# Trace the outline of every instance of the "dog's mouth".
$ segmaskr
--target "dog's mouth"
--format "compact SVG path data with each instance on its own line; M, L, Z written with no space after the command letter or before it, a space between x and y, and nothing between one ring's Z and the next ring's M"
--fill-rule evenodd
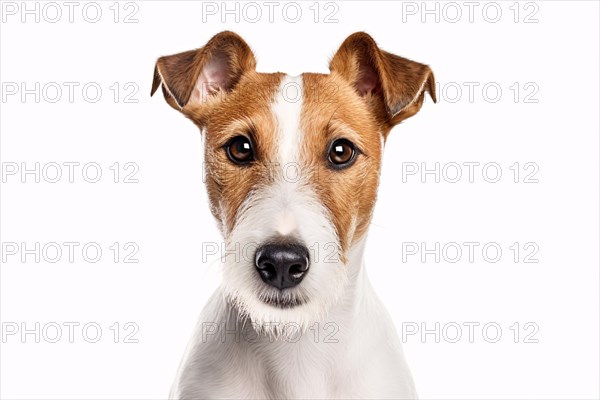
M296 307L305 304L307 300L295 295L291 295L286 293L270 293L268 294L263 294L258 296L261 301L266 304L278 308L287 309Z

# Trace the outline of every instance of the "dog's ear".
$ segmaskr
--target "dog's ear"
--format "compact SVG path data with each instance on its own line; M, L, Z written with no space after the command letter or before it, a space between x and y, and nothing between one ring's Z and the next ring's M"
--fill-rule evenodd
M419 112L424 100L424 93L428 92L435 103L436 100L434 75L429 66L403 58L379 49L372 37L363 32L358 32L348 36L332 59L329 66L332 73L340 75L354 86L356 90L369 104L380 121L391 127Z
M173 55L160 57L156 62L151 93L152 96L162 83L164 97L174 109L183 110L186 106L201 105L219 92L231 90L239 80L243 73L249 70L255 70L256 62L253 54L250 48L242 38L234 32L224 31L212 37L204 47L197 49Z

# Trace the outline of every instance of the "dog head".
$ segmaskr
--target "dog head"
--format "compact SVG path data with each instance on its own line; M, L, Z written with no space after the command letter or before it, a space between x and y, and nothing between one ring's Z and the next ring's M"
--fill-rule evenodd
M295 322L305 327L312 321L322 318L343 293L349 279L350 261L356 259L357 244L365 237L375 203L384 142L392 127L419 111L427 91L435 102L435 89L433 73L428 66L380 50L369 34L358 32L346 39L330 62L331 74L306 73L294 78L281 73L258 73L253 53L243 39L233 32L222 32L215 36L202 48L159 58L155 68L152 95L161 85L166 101L196 124L205 136L205 179L212 212L225 239L227 251L224 261L224 287L229 298L255 324Z

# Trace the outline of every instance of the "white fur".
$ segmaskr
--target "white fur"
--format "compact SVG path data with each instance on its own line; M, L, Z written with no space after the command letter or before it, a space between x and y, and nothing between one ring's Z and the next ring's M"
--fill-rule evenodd
M340 242L328 211L320 202L306 176L292 178L284 176L283 170L277 170L272 184L254 189L239 210L234 228L225 239L228 250L238 250L223 260L223 283L204 309L177 376L170 397L180 399L235 398L416 398L416 393L393 323L371 287L363 266L364 238L349 251L347 264L341 263L338 254ZM291 235L311 249L309 271L298 286L286 290L286 296L303 300L303 304L290 308L279 308L265 303L261 298L274 295L276 290L263 283L254 266L254 250L276 234ZM302 139L299 125L302 101L291 102L281 90L271 108L279 130L277 162L280 166L298 162ZM290 83L302 89L302 79L286 77L281 84L280 90Z
M299 171L298 153L298 149L300 145L300 118L302 107L302 82L301 77L292 77L286 76L282 81L278 90L276 99L271 108L277 122L278 134L278 167L281 174L278 178L281 185L288 183L294 183L298 178L295 173ZM290 235L298 226L297 216L285 206L276 216L276 231L282 235ZM282 192L286 189L282 187Z
M272 106L272 110L278 123L279 145L279 160L283 163L298 162L298 151L300 144L300 119L302 108L302 97L303 85L301 76L295 77L286 76L280 84L274 104Z

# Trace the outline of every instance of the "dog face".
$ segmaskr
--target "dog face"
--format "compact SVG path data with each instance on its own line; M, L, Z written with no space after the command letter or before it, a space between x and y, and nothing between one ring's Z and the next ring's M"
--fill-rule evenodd
M347 38L330 62L330 75L306 73L294 78L281 73L257 73L254 57L248 45L234 32L222 32L214 37L201 49L159 58L156 65L152 93L161 85L167 102L194 122L203 132L205 139L205 180L213 214L225 239L227 250L223 265L224 287L230 300L240 312L258 326L276 331L278 325L293 322L303 327L324 316L343 294L351 273L349 264L370 223L376 196L384 142L391 128L420 109L427 91L435 101L434 80L430 67L381 51L366 33L356 33Z

